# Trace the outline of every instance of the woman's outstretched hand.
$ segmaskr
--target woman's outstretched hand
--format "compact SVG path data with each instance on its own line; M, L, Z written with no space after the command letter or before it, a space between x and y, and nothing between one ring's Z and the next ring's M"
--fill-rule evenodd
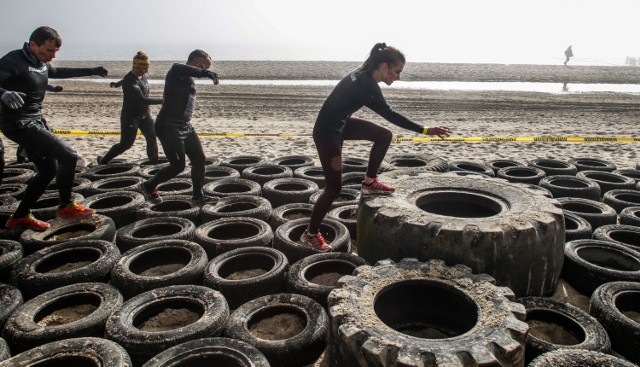
M448 127L443 126L439 126L437 127L433 127L425 128L423 132L424 135L435 135L441 138L444 138L449 137L452 132L452 130Z

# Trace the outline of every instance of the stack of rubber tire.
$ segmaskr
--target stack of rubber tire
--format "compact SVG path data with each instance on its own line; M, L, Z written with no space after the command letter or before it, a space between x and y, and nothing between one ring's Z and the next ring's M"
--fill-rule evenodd
M638 186L619 188L615 185L640 172L588 169L567 173L562 169L587 163L610 168L610 163L593 159L535 160L526 165L508 159L488 162L448 161L425 154L405 154L386 157L380 175L398 190L390 197L361 197L359 189L368 161L354 157L344 157L343 191L319 228L334 251L322 254L298 242L324 183L322 171L309 156L289 156L268 160L259 156L237 156L224 159L207 158L205 193L216 199L204 206L191 202L190 168L159 188L162 204L146 203L137 186L167 163L115 161L107 165L77 167L73 198L98 211L94 216L76 221L54 218L58 200L54 181L33 212L51 224L47 231L11 231L1 228L21 198L34 167L27 165L8 165L0 190L0 367L38 365L155 366L229 365L240 366L479 366L569 366L584 360L601 362L597 365L626 366L638 361L640 285L640 241L633 245L640 199L632 206ZM591 299L590 313L551 298L561 277ZM569 335L562 343L538 337L539 326L552 325ZM607 207L615 208L613 224Z

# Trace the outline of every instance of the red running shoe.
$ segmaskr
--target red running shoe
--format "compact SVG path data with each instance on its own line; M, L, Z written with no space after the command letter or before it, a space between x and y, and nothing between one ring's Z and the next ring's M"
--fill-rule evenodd
M365 195L372 194L386 194L384 195L392 194L395 190L395 188L380 182L376 177L373 182L368 185L363 182L361 188L361 193Z
M49 228L50 224L46 222L37 219L30 213L25 217L14 220L13 215L9 217L5 225L5 228L10 229L16 229L23 228L30 229L36 231L43 231Z
M87 217L95 214L95 210L87 208L82 205L78 204L74 201L72 201L63 208L57 209L57 216L62 218L73 219L78 219Z
M329 245L325 243L323 236L319 233L314 236L310 236L305 230L300 239L303 244L309 247L321 252L329 252L333 250Z

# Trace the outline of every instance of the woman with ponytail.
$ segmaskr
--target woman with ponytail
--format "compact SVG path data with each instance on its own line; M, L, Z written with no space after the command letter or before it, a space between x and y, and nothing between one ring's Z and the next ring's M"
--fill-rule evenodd
M111 83L111 87L122 87L123 93L123 104L120 121L121 123L121 137L120 142L113 145L105 155L97 157L97 164L107 164L114 158L123 153L131 147L135 141L138 129L142 132L147 144L147 156L150 162L156 162L158 159L158 147L156 137L154 130L154 120L150 112L149 106L152 105L162 104L162 99L149 97L149 85L145 75L148 72L150 64L149 57L142 51L138 51L133 60L132 70L121 80L116 83Z
M321 108L313 130L313 136L325 178L325 188L314 207L307 230L301 236L302 243L321 252L331 251L331 247L325 243L319 231L320 224L341 190L342 172L342 149L344 140L365 140L373 142L365 178L361 187L362 194L390 194L394 192L394 188L377 180L377 171L390 145L393 133L388 129L372 122L350 116L364 105L397 126L420 134L448 137L452 130L447 127L426 127L412 121L393 110L384 98L378 83L383 82L388 85L399 79L405 64L405 58L401 51L384 43L378 43L373 47L368 58L361 67L341 80L326 100Z

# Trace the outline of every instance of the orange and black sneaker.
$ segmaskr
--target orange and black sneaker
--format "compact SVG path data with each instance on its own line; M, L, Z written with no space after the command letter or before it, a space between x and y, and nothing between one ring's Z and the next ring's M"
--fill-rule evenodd
M332 251L332 247L326 244L322 234L318 233L314 235L311 235L305 230L300 239L303 244L316 250L322 252L328 252Z
M57 209L57 216L62 218L73 219L78 219L87 217L95 214L95 210L85 207L81 204L77 204L74 200L64 207Z
M36 219L30 212L28 215L22 218L14 219L13 214L9 217L5 225L5 228L13 230L22 228L29 229L36 231L44 231L51 227L49 223Z
M155 204L159 204L163 202L163 200L160 196L156 187L153 190L149 191L146 186L144 182L142 182L137 186L137 190L142 193L146 200L151 202Z
M395 190L395 188L380 182L376 177L374 181L369 184L362 182L361 193L365 195L374 194L378 194L387 195L392 194Z

